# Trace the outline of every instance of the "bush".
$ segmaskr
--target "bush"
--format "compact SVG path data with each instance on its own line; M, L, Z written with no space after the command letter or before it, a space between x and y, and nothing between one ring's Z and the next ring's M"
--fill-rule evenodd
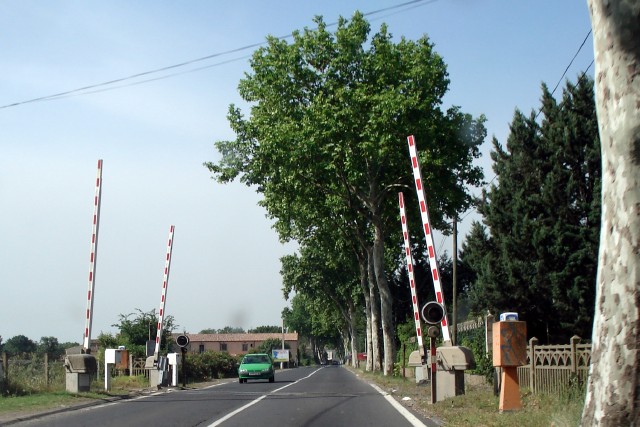
M485 355L485 332L483 328L473 330L458 334L459 338L459 345L469 348L472 351L476 365L475 369L470 371L470 373L484 376L491 385L493 383L494 375L494 369L491 354Z
M187 353L185 363L185 369L187 377L190 381L204 381L212 379L225 378L237 376L237 368L239 364L239 358L223 352L206 351L202 353Z

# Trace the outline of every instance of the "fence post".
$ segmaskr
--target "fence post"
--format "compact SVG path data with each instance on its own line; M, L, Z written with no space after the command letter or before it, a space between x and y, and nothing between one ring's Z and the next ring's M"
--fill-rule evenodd
M8 381L8 357L6 352L3 352L2 355L2 361L3 373L4 375L3 380Z
M493 335L492 330L494 321L494 317L489 311L485 318L485 354L488 358L490 352L492 348L492 340Z
M44 367L45 383L45 387L48 388L49 386L49 368L48 357L48 353L45 352L44 355Z
M129 367L129 376L133 376L133 353L131 352L129 352L129 361L128 365Z
M5 393L5 388L7 387L8 369L8 365L6 352L2 352L2 358L0 368L0 397L3 397Z
M532 337L529 342L530 350L529 356L530 360L530 385L531 389L534 394L536 393L536 383L535 378L536 380L535 370L536 362L535 351L535 347L538 342L538 338Z
M578 363L577 358L577 345L581 339L579 336L575 335L570 338L571 352L571 372L573 376L576 376L577 374Z

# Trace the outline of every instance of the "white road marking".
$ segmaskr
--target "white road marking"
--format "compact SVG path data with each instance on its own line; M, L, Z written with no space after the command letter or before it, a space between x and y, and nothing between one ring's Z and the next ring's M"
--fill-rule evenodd
M408 410L398 402L390 395L381 389L376 385L372 383L368 383L371 386L383 396L391 405L415 427L428 427L423 423Z
M258 398L239 408L230 413L211 424L207 427L215 427L220 425L224 422L229 419L248 408L254 405L262 400L268 396L295 384L308 378L316 373L321 369L317 369L308 375L292 383L286 385L263 395Z

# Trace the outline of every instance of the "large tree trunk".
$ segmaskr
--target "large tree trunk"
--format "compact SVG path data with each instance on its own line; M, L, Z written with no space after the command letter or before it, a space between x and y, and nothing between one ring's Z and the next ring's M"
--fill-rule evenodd
M384 355L383 374L386 376L393 375L393 371L395 359L395 333L393 319L393 298L390 291L385 273L384 260L384 236L381 224L377 224L374 220L375 233L374 242L374 265L376 277L376 282L380 296L381 318L383 337Z
M349 306L349 313L350 317L349 321L350 341L350 349L349 353L351 354L351 366L356 367L359 365L357 357L357 342L358 336L356 316L357 311L354 304L350 303Z
M370 298L371 320L371 347L372 371L378 371L382 369L382 359L380 353L380 342L378 330L378 327L380 323L380 307L377 289L374 257L373 248L368 248L368 271Z
M637 424L640 408L640 225L640 2L636 0L589 0L593 32L595 56L596 103L602 150L602 217L591 367L582 422L584 426L629 426Z
M372 318L369 287L368 284L368 268L366 258L363 258L360 263L360 283L365 302L366 328L366 336L365 349L367 356L366 365L365 367L366 371L372 371L373 367L371 353L372 355L372 337L371 332Z

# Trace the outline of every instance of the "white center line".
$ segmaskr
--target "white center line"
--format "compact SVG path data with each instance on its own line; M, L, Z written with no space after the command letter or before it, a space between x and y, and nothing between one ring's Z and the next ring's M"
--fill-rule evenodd
M212 423L207 427L215 427L220 425L227 420L264 399L265 398L270 395L278 392L284 389L310 377L319 371L319 368L305 377L301 378L294 382L286 385L261 396L258 398L239 408Z

